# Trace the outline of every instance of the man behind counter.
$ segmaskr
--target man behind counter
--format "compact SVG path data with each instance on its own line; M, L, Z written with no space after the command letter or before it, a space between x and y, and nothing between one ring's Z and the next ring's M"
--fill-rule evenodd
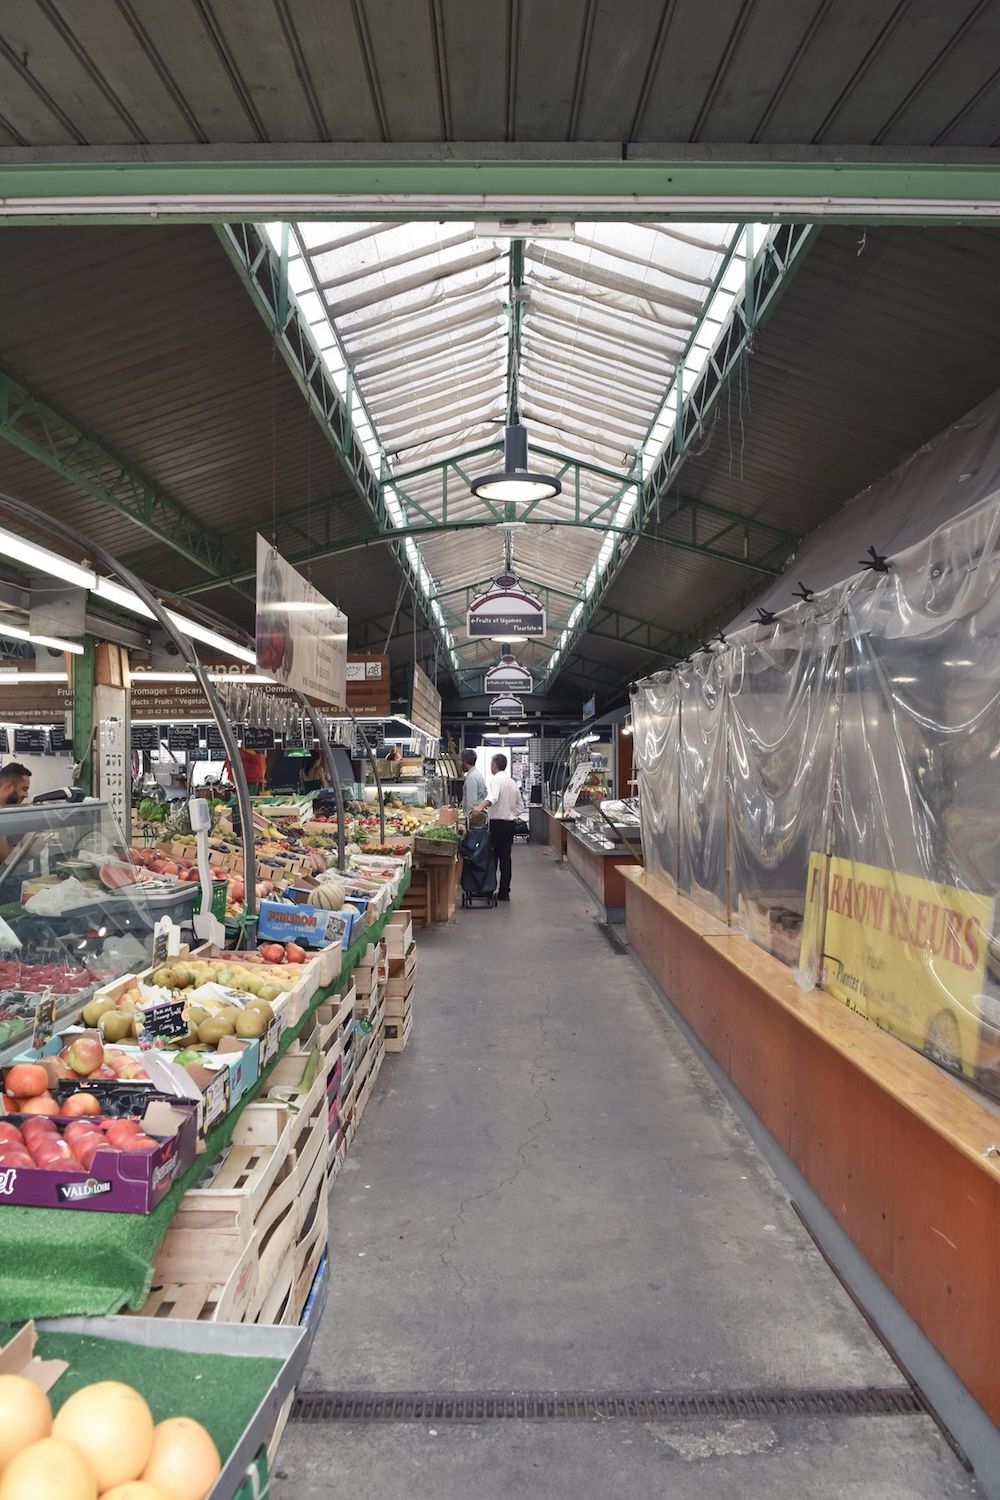
M11 762L0 770L0 807L19 805L27 799L30 791L31 771L21 763ZM9 856L13 846L10 840L0 835L0 861L5 861Z

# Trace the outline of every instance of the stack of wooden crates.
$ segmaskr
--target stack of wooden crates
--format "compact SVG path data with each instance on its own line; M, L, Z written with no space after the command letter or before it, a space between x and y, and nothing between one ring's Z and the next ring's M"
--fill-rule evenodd
M415 978L416 952L411 915L407 910L396 910L384 930L384 941L387 949L388 971L385 987L384 1018L383 1026L385 1051L395 1053L402 1052L410 1039L413 1023L413 991Z

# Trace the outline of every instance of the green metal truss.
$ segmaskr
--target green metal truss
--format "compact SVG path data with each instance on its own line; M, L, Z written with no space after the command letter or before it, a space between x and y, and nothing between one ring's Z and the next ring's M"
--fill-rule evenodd
M128 462L44 402L8 374L0 370L0 437L107 505L209 575L209 587L221 575L231 572L237 557L224 536L206 527L177 501Z
M634 534L625 540L617 539L580 616L543 678L542 691L548 691L562 663L589 626L590 620L639 536L650 532L654 539L676 544L679 540L699 551L697 503L670 496L692 446L704 437L707 419L750 346L756 332L770 314L812 242L816 230L803 224L781 225L753 261L748 260L744 294L736 300L709 357L689 392L679 386L674 429L643 484L633 522ZM747 558L762 573L779 573L794 539L764 540L765 552L749 558L753 528L759 526L752 518L731 516L732 525L717 530L705 545L711 556L716 542L738 534L736 527L743 527L742 539ZM702 330L699 321L684 352L685 357ZM678 375L684 370L684 357L678 362Z
M400 571L418 599L422 594L419 577L406 552L403 540L395 537L384 499L383 487L352 428L350 405L340 394L326 367L308 326L290 299L287 281L287 255L276 254L258 225L250 223L228 223L216 227L218 236L318 422L341 461L352 486L374 520L377 533L388 540ZM459 686L445 636L428 609L426 623L438 642L440 656ZM316 561L316 553L310 549L308 560Z

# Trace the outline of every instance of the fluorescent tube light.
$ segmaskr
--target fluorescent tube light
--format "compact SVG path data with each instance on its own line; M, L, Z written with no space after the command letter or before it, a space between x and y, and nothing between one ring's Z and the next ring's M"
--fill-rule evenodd
M0 527L0 549L7 558L25 567L49 574L81 588L93 589L95 581L95 573L83 565L74 563L49 549L38 545L15 533Z
M84 648L81 644L45 635L33 634L25 629L5 624L0 615L0 635L54 648L76 655L84 654Z

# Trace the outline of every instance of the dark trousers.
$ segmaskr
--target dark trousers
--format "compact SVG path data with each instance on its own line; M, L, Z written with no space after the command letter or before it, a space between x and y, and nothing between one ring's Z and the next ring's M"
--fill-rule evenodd
M501 896L509 895L511 882L511 852L514 838L515 824L514 820L504 820L490 819L490 833L493 851L499 867L499 892Z

